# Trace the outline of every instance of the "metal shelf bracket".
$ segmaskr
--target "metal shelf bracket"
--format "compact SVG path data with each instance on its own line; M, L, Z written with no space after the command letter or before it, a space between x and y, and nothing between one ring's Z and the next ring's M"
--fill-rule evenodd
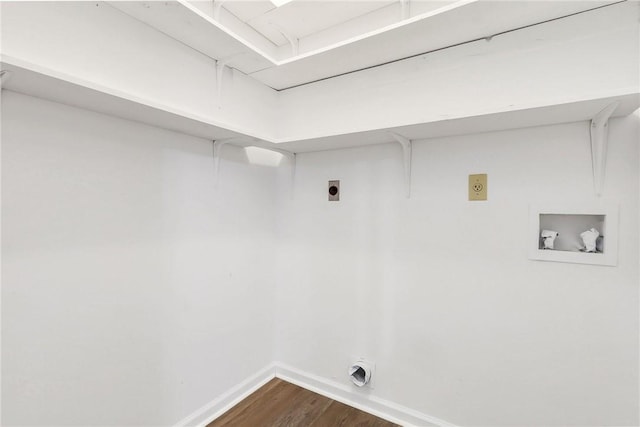
M604 184L606 165L606 161L608 145L608 121L610 117L619 105L618 100L605 108L593 117L590 124L591 146L592 168L594 186L595 194L599 197L601 196L604 188Z
M218 59L215 61L216 65L216 93L219 101L221 100L222 92L222 87L225 69L229 68L233 70L231 63L241 57L250 54L245 52L237 54L224 58Z
M401 145L403 152L404 176L406 198L410 198L411 194L411 172L412 150L412 141L405 137L394 132L388 131L388 134L393 137L395 141Z
M213 16L214 20L219 22L220 18L220 10L223 4L226 0L213 0Z
M405 20L410 18L410 0L400 0L401 12L401 20Z
M230 143L238 142L242 138L226 138L228 139L213 140L213 150L214 172L214 188L217 188L218 186L220 171L220 165L221 151L224 146Z
M299 39L294 36L290 34L281 27L273 22L269 22L269 26L270 25L275 29L286 39L290 46L292 51L292 56L297 56L299 52Z
M11 78L12 72L8 70L0 70L0 87L5 83Z

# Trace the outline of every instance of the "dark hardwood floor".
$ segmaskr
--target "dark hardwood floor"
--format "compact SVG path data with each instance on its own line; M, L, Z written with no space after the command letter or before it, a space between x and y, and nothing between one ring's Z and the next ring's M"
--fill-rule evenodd
M307 390L279 379L275 378L208 425L208 427L237 426L241 427L290 426L337 427L341 426L382 427L392 427L397 425Z

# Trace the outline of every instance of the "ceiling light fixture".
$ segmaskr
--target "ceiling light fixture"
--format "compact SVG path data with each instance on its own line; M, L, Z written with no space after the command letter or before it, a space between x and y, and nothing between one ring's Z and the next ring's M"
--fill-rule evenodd
M288 3L289 3L294 0L270 0L272 4L276 7L280 7Z

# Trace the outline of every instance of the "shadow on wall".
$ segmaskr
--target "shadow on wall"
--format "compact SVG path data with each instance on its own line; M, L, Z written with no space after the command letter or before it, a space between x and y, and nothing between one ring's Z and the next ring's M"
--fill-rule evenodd
M244 149L247 159L250 164L255 165L271 167L278 167L282 162L284 156L282 154L269 150L257 147L245 147Z

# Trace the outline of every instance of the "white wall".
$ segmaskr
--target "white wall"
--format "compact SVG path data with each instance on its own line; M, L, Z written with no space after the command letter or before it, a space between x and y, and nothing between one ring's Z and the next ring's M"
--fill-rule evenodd
M2 104L2 369L3 425L172 425L270 363L273 357L274 233L275 225L273 196L276 189L276 169L249 164L242 149L225 146L219 189L214 191L211 142L3 91Z
M378 363L374 395L461 425L634 425L640 422L638 411L638 116L613 120L605 195L621 205L618 267L545 263L527 260L528 204L593 200L587 123L419 141L414 145L413 198L404 200L400 148L393 145L299 155L294 200L288 200L287 168L279 185L273 169L251 165L241 150L226 146L219 191L214 191L210 142L5 92L2 133L2 368L3 424L173 424L274 360L348 385L345 371L351 355L363 355ZM214 62L102 3L3 4L2 52L198 114L272 134L282 112L282 137L296 138L405 124L440 117L575 97L638 85L637 2L605 9L610 19L586 19L550 32L533 29L523 38L510 36L292 90L282 97L237 74L221 105L215 97ZM466 202L468 173L489 173L489 202ZM327 179L342 179L342 202L329 204L325 194Z
M277 185L274 170L249 164L241 150L226 146L219 190L213 191L211 149L209 142L4 91L2 139L2 270L3 424L168 424L178 421L274 360L348 385L345 371L351 355L363 355L378 363L375 395L460 425L633 425L638 423L638 116L612 120L605 196L621 205L619 266L613 267L546 263L527 260L528 204L593 200L587 124L583 123L420 141L414 144L413 198L404 199L400 149L395 144L299 155L294 201L289 199L287 167ZM489 202L466 202L468 173L489 173ZM342 202L326 202L326 180L342 179ZM277 351L273 353L273 313L277 315Z
M346 371L350 356L365 356L376 363L376 388L371 394L459 425L636 425L640 422L638 410L638 235L638 148L640 116L612 120L605 197L620 204L620 239L618 267L609 267L542 262L527 260L528 207L530 203L594 201L587 122L420 141L413 144L413 196L405 200L400 146L391 144L355 149L299 154L294 201L282 200L277 305L277 360L314 375L348 384ZM467 202L467 176L472 173L488 173L488 202ZM329 179L341 179L341 202L327 203L326 188Z

